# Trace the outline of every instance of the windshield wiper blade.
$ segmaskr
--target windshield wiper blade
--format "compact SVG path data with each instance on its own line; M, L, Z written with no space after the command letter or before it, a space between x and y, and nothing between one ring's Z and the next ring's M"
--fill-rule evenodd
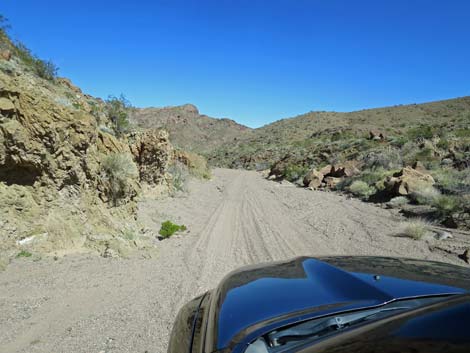
M398 307L385 308L381 308L369 310L327 318L319 322L315 322L309 327L294 327L284 330L270 333L268 336L272 347L275 346L283 345L291 341L296 341L317 336L321 336L332 331L339 330L362 321L374 315L381 313L409 309L409 307L403 306Z

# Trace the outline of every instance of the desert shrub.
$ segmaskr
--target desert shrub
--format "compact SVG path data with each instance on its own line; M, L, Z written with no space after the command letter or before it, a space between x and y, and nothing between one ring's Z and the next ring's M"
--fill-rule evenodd
M20 42L15 43L15 53L20 59L23 63L29 67L39 76L47 80L53 81L57 77L58 67L52 62L48 60L43 60L39 58L30 51L25 45Z
M35 65L35 70L36 72L40 77L50 81L54 80L57 76L58 68L53 62L49 60L45 60L37 59Z
M117 136L121 136L128 132L130 127L129 116L129 112L132 107L130 103L122 93L119 97L109 96L106 102L106 107L107 113L112 123Z
M439 217L444 218L460 210L462 203L459 196L451 195L443 195L439 190L432 186L424 185L413 192L411 196L414 200L420 204L430 205L436 208Z
M428 231L428 226L429 228L430 224L424 220L419 218L417 218L402 223L401 228L401 234L403 235L411 238L417 240L421 239Z
M468 128L464 128L466 129L459 129L455 131L455 136L461 138L465 138L470 137L470 129Z
M168 173L170 174L172 181L173 190L176 191L180 191L185 192L187 189L187 183L189 174L188 167L186 166L182 163L178 161L174 163L168 168Z
M352 184L354 180L351 178L343 178L336 186L336 190L343 191L347 191L349 190L349 186Z
M135 231L134 230L129 228L126 228L121 231L121 237L126 240L132 241L136 239L137 236Z
M402 162L402 158L399 151L394 148L389 148L383 150L370 152L361 158L364 163L365 167L371 169L377 168L390 169L394 169L401 168L403 163Z
M452 168L438 168L430 172L436 181L440 189L449 193L455 194L459 194L470 193L470 169L467 168L460 171Z
M204 157L198 154L186 151L184 152L178 152L181 156L180 162L188 168L189 174L197 178L204 179L211 179L211 172L208 166L207 161Z
M437 198L441 196L441 194L439 190L434 187L424 183L421 184L417 184L412 194L410 195L412 199L416 201L417 203L427 205L432 205L436 199Z
M126 197L130 191L131 180L136 178L138 175L138 170L136 165L129 154L123 153L118 153L114 154L111 154L105 157L102 162L102 167L105 179L109 184L108 195L115 205L117 205L119 200Z
M294 165L290 165L285 169L283 177L287 180L291 182L294 182L304 177L309 170L309 168L305 166Z
M436 161L436 157L435 157L433 148L429 146L425 146L425 147L417 151L414 156L414 161L412 162L418 161L423 162L423 163Z
M159 231L159 233L163 238L167 238L179 231L184 231L187 229L185 225L179 225L175 224L168 220L168 221L163 222Z
M355 138L355 136L352 132L348 131L337 131L339 132L335 132L331 135L330 136L330 141L335 142L333 141L338 141L342 140L351 139Z
M407 197L403 196L399 196L391 199L389 202L390 205L395 208L403 206L409 203L409 199Z
M446 217L460 210L461 206L461 202L459 198L455 196L451 195L439 195L433 199L432 204L438 211L440 217Z
M370 186L365 182L360 180L355 180L349 187L349 191L355 195L357 196L364 197L368 197L375 193L376 189L375 188Z
M35 55L22 43L18 41L15 42L10 39L7 33L7 29L11 29L7 19L2 15L0 15L0 40L8 45L12 50L15 55L28 67L39 76L47 80L53 81L57 76L58 67L52 62L48 60L41 59Z
M438 148L446 150L449 148L450 144L449 140L445 138L441 138L437 144L436 145Z
M395 173L398 170L387 170L381 167L374 169L367 169L363 171L359 177L360 179L369 185L372 185L378 182L383 180L387 177Z
M427 125L421 125L419 126L408 130L407 134L409 138L413 140L420 139L431 139L434 135L434 130L431 126Z
M23 250L19 252L16 256L16 258L27 257L31 257L32 255L33 254L27 251Z
M408 141L408 138L404 136L393 136L395 137L391 137L390 142L392 146L400 148L401 147Z
M410 165L418 161L422 162L427 168L435 167L439 160L434 154L434 150L432 146L429 142L425 144L425 146L421 148L416 143L412 142L408 142L401 148L401 153L404 164Z

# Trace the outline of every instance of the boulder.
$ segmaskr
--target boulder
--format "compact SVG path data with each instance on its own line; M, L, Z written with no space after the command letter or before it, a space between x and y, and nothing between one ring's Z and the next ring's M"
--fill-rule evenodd
M75 93L81 95L83 94L80 88L74 85L70 79L62 77L60 77L56 79L56 82L61 85L64 86Z
M328 165L324 167L319 170L319 172L323 174L324 176L328 176L331 172L333 168L333 166L332 165Z
M337 186L343 179L344 178L330 177L326 177L324 178L325 186L330 189L335 190Z
M351 161L347 161L344 163L332 165L328 165L322 168L320 171L325 177L333 177L337 178L346 177L350 177L356 175L360 173L359 169L357 168L358 162L353 160Z
M0 97L0 112L14 112L15 110L15 106L14 104L9 98L5 97Z
M470 264L470 249L467 248L462 254L461 254L457 256L468 264Z
M394 176L387 177L384 182L385 189L394 196L405 196L413 193L420 190L424 187L430 187L434 185L435 181L431 175L427 173L414 169L410 167L405 167L399 172L392 175Z
M307 173L304 178L303 181L304 186L316 189L320 187L324 178L324 175L320 172L315 169L313 169Z
M12 56L12 52L8 49L0 49L0 59L8 61L10 60Z
M418 171L422 173L426 173L428 172L426 168L421 161L417 161L413 163L412 167L413 169Z
M372 130L370 131L369 132L369 139L374 140L379 140L377 141L383 140L385 139L385 135L381 132L377 130Z

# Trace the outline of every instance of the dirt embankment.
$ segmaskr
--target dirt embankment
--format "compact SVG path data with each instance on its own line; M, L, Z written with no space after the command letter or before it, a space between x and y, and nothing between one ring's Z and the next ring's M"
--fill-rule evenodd
M464 265L452 252L470 246L470 236L457 232L451 240L441 241L431 238L418 241L396 236L401 219L394 213L354 199L349 199L332 193L311 191L265 180L256 172L218 169L210 182L193 181L188 194L159 201L148 199L140 202L138 219L148 227L158 231L161 222L168 219L188 226L188 232L160 242L158 254L152 258L108 259L92 256L68 256L57 260L47 259L36 262L26 259L16 259L0 276L0 315L1 319L0 352L150 352L165 352L173 320L180 306L193 297L214 286L230 271L243 265L266 261L285 259L300 255L322 255L333 254L401 256L444 261Z

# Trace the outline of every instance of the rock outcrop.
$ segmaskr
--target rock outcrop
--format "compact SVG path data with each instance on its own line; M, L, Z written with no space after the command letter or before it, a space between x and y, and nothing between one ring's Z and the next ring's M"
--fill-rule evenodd
M384 183L385 186L392 196L406 196L418 191L424 187L431 187L435 184L435 180L431 175L413 168L411 167L405 167L400 171L392 176L387 178Z
M322 184L324 177L323 173L320 172L314 169L311 170L311 171L306 174L303 180L303 182L304 186L316 189L320 187Z
M113 251L118 254L123 255L140 246L145 247L153 242L151 235L142 235L134 218L136 206L135 199L143 184L168 185L172 182L166 169L175 157L166 131L151 130L120 137L114 136L110 119L106 115L105 102L84 94L67 79L58 79L53 82L39 78L14 57L9 61L0 61L0 260L14 256L21 250L46 253L77 250L85 247L103 254ZM120 197L120 203L115 202L116 197Z
M159 185L166 181L168 167L173 157L173 148L169 141L169 134L164 130L153 129L140 133L133 134L129 139L133 141L130 145L130 149L138 166L139 172L139 177L141 182L145 182L152 185Z

